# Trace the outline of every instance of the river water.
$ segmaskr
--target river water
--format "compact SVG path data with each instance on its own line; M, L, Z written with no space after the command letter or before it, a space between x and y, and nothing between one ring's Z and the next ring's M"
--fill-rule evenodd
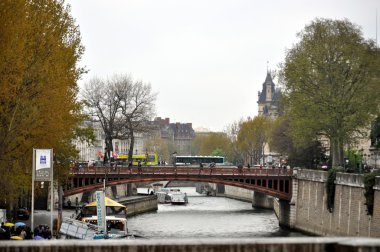
M297 232L291 232L286 229L280 228L276 216L272 210L258 209L252 208L251 203L236 200L222 197L213 197L201 196L190 189L189 196L189 203L184 205L158 204L158 212L148 213L128 218L128 228L130 233L151 239L172 238L241 238L264 237L275 237L306 236Z

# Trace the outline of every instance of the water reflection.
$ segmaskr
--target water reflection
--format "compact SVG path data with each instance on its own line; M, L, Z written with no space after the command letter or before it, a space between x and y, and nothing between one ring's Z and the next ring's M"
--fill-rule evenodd
M254 209L249 203L231 199L218 197L189 197L189 204L185 206L179 205L159 205L157 212L145 214L129 218L128 223L129 232L149 238L203 238L207 237L222 238L241 238L260 237L283 236L302 236L302 234L295 232L290 232L279 227L277 218L272 210Z

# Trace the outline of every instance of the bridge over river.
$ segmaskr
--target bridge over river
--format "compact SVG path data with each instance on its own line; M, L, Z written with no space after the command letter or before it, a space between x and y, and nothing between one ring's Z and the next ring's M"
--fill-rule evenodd
M175 180L180 181L184 181L205 182L228 185L244 188L276 197L285 200L290 200L292 196L292 181L293 169L278 169L280 168L269 169L225 167L202 168L187 166L160 166L138 167L130 167L118 166L116 167L89 167L83 168L71 173L70 182L65 189L65 196L98 189L103 187L105 179L107 186L111 186L123 184L144 182L165 181Z
M95 190L103 187L103 180L109 186L131 183L177 180L182 181L206 182L233 186L248 189L254 191L252 202L252 206L262 206L266 201L267 195L273 196L273 208L281 225L319 235L359 236L380 237L380 177L376 177L373 188L373 211L372 216L368 211L364 179L362 174L337 173L334 185L334 208L327 208L327 200L330 196L327 191L328 179L328 173L323 171L304 169L264 169L227 167L203 168L182 166L178 167L166 166L155 166L151 167L134 168L122 167L100 167L86 168L72 173L70 182L65 189L65 196L73 195L82 192Z

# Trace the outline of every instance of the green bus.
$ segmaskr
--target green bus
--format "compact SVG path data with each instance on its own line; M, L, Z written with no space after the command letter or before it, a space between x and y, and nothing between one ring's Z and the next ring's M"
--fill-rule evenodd
M216 165L224 165L224 157L220 156L176 156L175 159L175 164L179 166L184 165L198 165L202 164L205 165L209 165L213 163Z

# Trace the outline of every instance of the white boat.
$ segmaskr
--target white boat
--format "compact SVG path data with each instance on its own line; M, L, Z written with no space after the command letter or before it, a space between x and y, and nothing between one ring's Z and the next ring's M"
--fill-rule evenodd
M113 238L114 239L119 238L123 238L128 236L127 222L126 218L122 218L113 216L106 216L107 234L107 238ZM93 216L89 217L83 217L82 222L88 223L92 225L97 225L97 216ZM102 233L99 233L95 235L92 239L102 239L106 238Z
M168 194L169 195L171 200L171 204L178 205L184 205L188 203L188 199L187 194L182 192L178 189L173 189L175 190L171 190Z
M101 232L101 231L98 226L87 223L71 218L66 218L66 217L62 219L62 221L59 233L65 235L67 239L68 238L75 239L87 239L85 240L92 239L97 234Z
M137 194L140 195L153 195L154 193L154 188L150 187L139 187L141 188L137 188Z
M60 233L67 237L65 238L90 240L95 239L111 239L128 238L132 238L133 236L128 235L127 222L125 218L121 218L112 216L106 216L107 230L107 234L104 234L102 229L97 226L97 216L92 216L83 218L82 221L69 218L63 218L62 223L60 229Z
M82 215L80 220L76 220L68 218L64 218L60 229L60 233L65 235L69 238L84 239L108 239L129 238L133 237L128 234L126 214L126 207L111 199L107 197L105 198L106 212L107 212L106 219L107 233L105 234L101 228L97 226L96 205L96 201L86 205L83 209Z
M166 188L162 188L161 190L156 192L158 203L164 204L169 203L171 203L171 197L168 195L170 191L170 189Z

